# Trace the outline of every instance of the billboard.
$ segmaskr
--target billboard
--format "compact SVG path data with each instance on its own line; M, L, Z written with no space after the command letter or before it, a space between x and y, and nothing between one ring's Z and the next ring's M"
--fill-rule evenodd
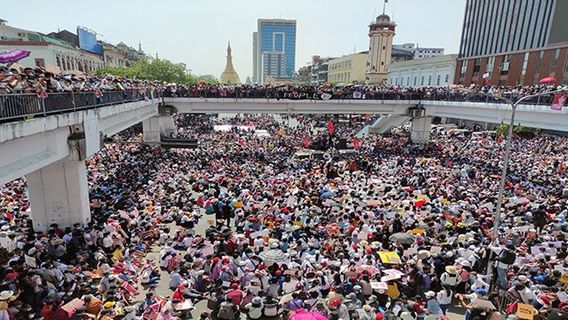
M100 55L104 54L103 53L102 47L97 41L95 32L83 27L77 27L77 33L79 44L80 49L93 53Z

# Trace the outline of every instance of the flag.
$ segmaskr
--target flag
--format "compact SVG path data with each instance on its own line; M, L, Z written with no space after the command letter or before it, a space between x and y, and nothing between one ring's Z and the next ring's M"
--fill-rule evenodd
M553 110L556 110L561 111L564 106L566 102L568 97L567 94L563 93L557 93L554 98L550 108Z
M245 144L245 140L243 139L239 139L239 144L242 146L246 145Z
M333 134L335 130L333 121L331 120L330 119L327 123L327 126L330 134Z
M360 140L357 138L355 138L353 143L354 149L358 150L360 146Z
M310 142L308 136L306 136L308 135L304 136L303 144L304 148L309 148L310 144Z

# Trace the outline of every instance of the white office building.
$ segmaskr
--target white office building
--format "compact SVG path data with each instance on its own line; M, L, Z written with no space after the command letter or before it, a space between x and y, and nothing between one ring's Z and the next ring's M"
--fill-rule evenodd
M453 83L456 64L457 54L446 55L423 59L406 61L394 63L388 65L388 84L393 86L414 87L440 87L447 86Z
M416 45L412 43L406 43L399 45L393 45L393 48L396 49L408 51L414 53L414 59L422 59L445 55L444 54L444 48L423 48Z

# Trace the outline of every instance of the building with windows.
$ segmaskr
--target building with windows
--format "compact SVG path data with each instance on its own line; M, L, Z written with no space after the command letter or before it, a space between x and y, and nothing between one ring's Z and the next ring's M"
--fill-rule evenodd
M69 71L78 71L86 73L91 73L104 66L104 61L102 57L98 55L70 47L47 42L25 41L9 41L0 41L0 51L19 49L30 51L31 55L17 62L22 66L35 68L35 67L58 66L64 74Z
M457 54L447 55L418 59L395 63L388 65L388 84L393 86L414 87L412 88L423 87L443 87L453 83L456 64Z
M22 49L30 51L30 56L18 62L25 67L33 67L58 66L63 72L72 70L88 73L94 72L97 69L106 66L120 67L131 65L141 58L145 57L145 53L142 50L140 44L138 50L128 46L122 42L115 46L102 42L102 53L98 54L79 48L79 37L74 33L67 30L63 30L56 32L52 32L46 35L41 33L13 27L8 25L6 20L0 19L0 50L18 49Z
M467 85L473 84L510 85L527 85L534 84L544 77L553 76L561 83L568 83L568 12L568 1L560 0L502 0L498 1L482 0L467 0L460 47L460 52L455 71L455 83Z
M424 48L420 47L416 44L412 43L406 43L399 45L393 45L393 49L408 51L413 53L413 59L421 59L434 57L444 55L444 48Z
M335 83L354 83L352 82L364 83L366 79L366 66L368 58L368 51L361 52L352 54L333 59L328 62L328 82Z
M258 31L253 33L253 82L258 83L263 83L270 77L277 79L291 79L294 75L295 69L296 47L296 20L270 19L258 19Z
M333 59L328 57L324 58L318 55L313 55L311 62L307 65L299 69L296 79L297 82L303 84L320 85L324 83L328 82L328 73L329 61Z
M18 28L8 25L8 21L0 18L0 41L4 41L8 40L13 41L30 41L28 37L32 34L37 34L37 33L30 31Z

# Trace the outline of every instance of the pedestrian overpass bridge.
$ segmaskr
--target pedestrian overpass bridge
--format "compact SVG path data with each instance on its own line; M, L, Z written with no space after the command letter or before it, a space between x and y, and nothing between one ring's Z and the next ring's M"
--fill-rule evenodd
M412 140L425 143L429 138L432 117L446 117L493 123L510 122L511 106L504 104L482 103L475 102L400 100L298 100L211 98L174 98L148 99L132 96L125 97L109 95L108 100L74 97L52 101L0 95L0 185L21 177L26 176L29 189L34 230L46 230L52 222L64 226L71 226L76 223L87 223L90 219L87 177L87 172L84 161L102 148L104 139L138 123L143 122L143 139L149 143L160 143L161 136L168 136L177 130L171 114L176 113L241 113L256 114L261 113L284 114L377 114L384 115L374 125L376 131L384 131L388 128L412 120ZM552 111L546 106L522 105L517 108L516 122L524 126L568 132L568 111ZM22 120L27 116L35 116L31 119Z

